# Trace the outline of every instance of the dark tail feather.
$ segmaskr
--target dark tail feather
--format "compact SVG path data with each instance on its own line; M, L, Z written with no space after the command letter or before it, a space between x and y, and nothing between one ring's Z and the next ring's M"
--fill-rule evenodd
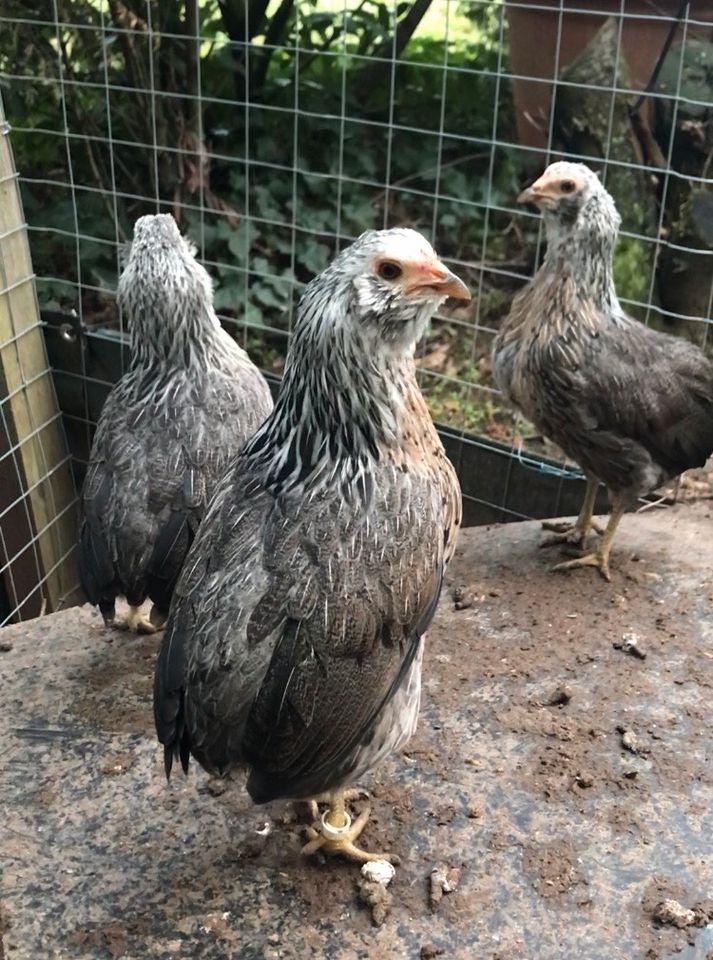
M166 778L168 782L170 779L173 763L173 746L164 746L164 763Z
M178 511L173 513L158 535L148 566L148 594L154 603L163 611L168 610L175 585L193 538L186 514Z
M179 758L184 775L188 775L190 760L190 746L188 736L181 724L181 729L176 733L176 737L169 743L164 745L164 764L166 779L170 780L174 759Z
M155 726L159 742L164 746L164 764L167 780L171 775L174 759L179 757L184 773L188 772L190 753L190 744L188 732L186 728L183 677L185 665L181 647L178 641L173 649L174 658L171 657L174 625L169 619L156 663L154 678L154 696L153 701Z
M182 768L185 775L188 774L190 758L190 752L188 738L184 732L179 744L179 752Z
M92 520L85 518L80 531L78 559L78 567L81 586L88 601L96 605L102 599L109 598L113 592L112 588L115 578L115 573L112 559L107 545L104 540L103 532L98 524Z

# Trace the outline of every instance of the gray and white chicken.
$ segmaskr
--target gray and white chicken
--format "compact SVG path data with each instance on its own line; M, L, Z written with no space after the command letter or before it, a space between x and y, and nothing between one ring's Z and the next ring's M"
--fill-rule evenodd
M368 807L353 823L345 807L346 788L411 736L417 721L424 636L436 608L446 566L453 551L461 512L460 490L415 380L414 349L436 308L449 296L469 298L465 285L440 263L430 245L414 230L366 232L305 288L275 410L247 445L219 489L191 549L176 590L156 669L154 703L158 738L164 744L167 775L177 755L187 771L190 753L209 772L222 775L239 766L248 770L247 790L257 804L278 798L317 799L327 792L329 805L302 852L341 853L358 860L378 859L354 845L368 817Z
M246 354L221 327L212 305L212 281L195 258L193 246L182 237L171 215L142 216L135 224L133 241L118 285L118 300L130 324L131 367L110 392L99 419L81 498L79 565L82 586L89 601L99 607L107 625L114 624L116 596L125 596L131 608L123 625L139 632L155 632L165 621L176 579L214 489L243 445L273 409L268 384ZM138 610L147 597L154 601L150 621Z
M591 527L598 482L606 484L612 503L610 519L596 550L555 566L559 570L594 565L608 581L610 544L622 515L636 500L687 469L702 466L713 451L713 366L698 348L686 340L655 331L627 316L618 301L613 280L612 261L620 220L615 204L595 174L582 163L556 162L517 200L536 204L544 214L547 238L547 256L533 280L515 298L510 312L493 343L493 373L498 386L535 426L581 466L588 480L585 498L577 523L550 536L543 545L565 542L584 546Z

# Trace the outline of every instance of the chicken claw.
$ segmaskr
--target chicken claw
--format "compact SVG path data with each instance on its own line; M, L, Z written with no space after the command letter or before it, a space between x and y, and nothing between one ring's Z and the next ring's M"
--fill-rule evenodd
M605 529L595 521L590 521L589 529L585 531L578 523L570 524L554 521L546 521L542 523L542 528L554 532L549 536L545 537L539 544L540 548L561 544L576 546L583 546L591 530L601 536Z
M329 803L331 798L330 793L322 793L310 799L292 801L299 820L304 810L304 815L315 823L320 820L318 803ZM344 800L369 799L369 792L360 788L350 788L343 791L343 796Z
M156 633L161 628L148 618L142 614L139 607L130 606L129 611L124 617L118 620L114 621L114 628L121 630L126 630L141 635L150 635Z
M611 582L611 578L608 561L608 554L603 554L600 550L571 560L558 563L551 568L554 571L565 571L577 568L590 566L595 567L599 570L600 574L607 582Z
M302 855L311 855L319 851L332 855L341 855L358 862L365 862L377 860L387 860L393 863L398 863L400 859L396 855L370 853L355 845L354 841L359 837L368 821L370 810L368 804L354 821L345 809L345 791L331 795L329 809L323 813L316 827L307 827L308 842L302 847Z
M601 535L605 532L593 519L593 513L597 495L598 483L594 478L588 478L582 505L579 515L574 524L563 521L546 521L542 522L542 528L554 532L552 536L547 537L540 543L540 547L547 547L563 543L584 548L590 529Z

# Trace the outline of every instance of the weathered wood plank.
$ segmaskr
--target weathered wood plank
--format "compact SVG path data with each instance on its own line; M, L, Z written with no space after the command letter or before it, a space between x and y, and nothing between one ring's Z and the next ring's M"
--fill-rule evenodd
M43 608L54 611L75 591L77 580L74 551L76 540L76 499L66 441L46 353L36 297L29 245L7 126L0 103L0 402L2 406L0 448L0 566L5 590L14 619L35 615Z

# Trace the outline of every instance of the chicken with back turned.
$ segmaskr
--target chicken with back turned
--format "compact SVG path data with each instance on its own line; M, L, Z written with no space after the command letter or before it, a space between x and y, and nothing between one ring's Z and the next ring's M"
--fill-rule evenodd
M130 367L110 393L100 414L80 501L79 571L86 598L100 608L105 623L151 634L164 623L176 579L212 493L233 458L273 408L268 384L246 354L221 326L212 306L212 282L170 215L150 215L136 220L133 240L118 285L118 301L129 323L131 355ZM115 598L123 594L131 607L125 620L115 624ZM150 619L143 616L139 608L147 597L153 601Z
M155 672L154 707L158 737L164 745L167 774L176 755L187 770L190 754L208 771L222 776L234 768L248 769L247 788L254 802L328 798L328 806L303 852L341 853L358 860L377 859L354 843L368 819L368 806L352 823L344 789L408 739L416 726L424 636L438 603L445 568L454 549L461 509L460 490L415 380L414 349L437 306L449 296L470 297L463 283L443 266L428 243L413 230L396 229L365 233L305 288L275 409L243 451L217 493L188 556L176 590Z
M565 542L582 546L583 556L555 565L558 571L592 565L609 581L609 556L614 533L624 512L639 498L690 468L703 466L713 451L713 365L698 348L683 338L660 333L627 316L618 301L613 281L612 262L620 219L613 200L594 172L581 163L555 162L517 200L535 204L544 214L547 242L545 260L532 281L515 297L509 314L494 341L492 364L496 384L535 426L580 465L587 479L585 499L575 524L550 536L543 545ZM612 506L608 523L595 551L585 553L599 482L607 486Z

